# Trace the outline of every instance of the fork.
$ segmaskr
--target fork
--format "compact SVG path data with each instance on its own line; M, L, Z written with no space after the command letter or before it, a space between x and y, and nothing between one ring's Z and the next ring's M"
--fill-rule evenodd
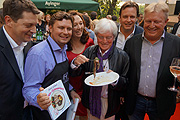
M93 72L85 72L85 74L93 74Z

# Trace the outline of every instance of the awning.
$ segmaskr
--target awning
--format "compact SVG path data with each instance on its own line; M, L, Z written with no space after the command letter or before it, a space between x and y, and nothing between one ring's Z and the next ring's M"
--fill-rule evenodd
M154 2L168 2L170 4L175 4L176 2L176 0L130 0L138 3L150 4ZM124 1L131 1L129 0L121 0Z
M59 9L74 10L82 10L93 11L97 11L99 6L99 3L96 2L92 0L32 0L32 2L38 7L36 8L43 9Z

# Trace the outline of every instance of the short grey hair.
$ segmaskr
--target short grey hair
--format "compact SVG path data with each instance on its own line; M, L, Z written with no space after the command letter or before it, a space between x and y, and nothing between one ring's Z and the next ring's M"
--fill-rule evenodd
M107 32L111 32L114 36L115 39L117 35L117 26L115 22L111 20L106 18L101 18L103 19L100 19L98 23L97 23L95 28L94 31L97 36L98 33L102 34Z
M144 15L148 12L158 12L163 11L165 16L166 21L168 18L169 12L169 8L167 4L162 2L158 2L160 3L152 3L146 7L144 11Z

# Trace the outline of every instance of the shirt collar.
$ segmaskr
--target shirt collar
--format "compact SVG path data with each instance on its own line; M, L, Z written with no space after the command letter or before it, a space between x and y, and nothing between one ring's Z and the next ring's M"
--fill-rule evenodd
M12 48L13 49L19 47L21 47L23 49L25 45L26 47L27 43L28 42L22 42L21 45L18 45L9 35L5 29L3 25L3 30L5 34L5 35L7 38Z
M49 36L48 35L48 39L52 47L53 51L58 51L56 50L61 51L66 51L67 49L67 44L64 45L63 49L61 49L57 43Z
M162 42L165 38L165 30L164 30L162 35L160 39L154 43L154 45L160 41L162 40ZM143 40L144 40L150 43L150 41L148 41L145 37L144 32L143 30L142 36Z
M109 51L109 49L107 50L103 53L102 52L99 46L99 50L101 55L102 56Z
M164 39L165 37L165 30L164 30L162 35L160 39ZM142 37L144 40L145 36L145 34L144 36L145 32L143 30Z

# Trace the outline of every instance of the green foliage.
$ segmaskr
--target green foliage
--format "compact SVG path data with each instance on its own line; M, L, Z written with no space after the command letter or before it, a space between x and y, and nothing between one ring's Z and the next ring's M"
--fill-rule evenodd
M108 15L109 10L112 9L113 9L113 13L110 15L116 15L118 17L119 16L119 12L120 8L119 9L118 5L120 2L121 1L113 0L93 0L97 2L98 2L101 8L101 9L98 10L98 14L99 12L98 16L99 14L98 19L106 17L106 15ZM112 8L112 3L115 2L116 3L115 8Z
M139 5L139 13L145 14L144 13L145 5Z
M50 14L51 15L61 10L46 10L45 14Z
M105 17L107 16L105 15L107 15L110 8L111 6L112 8L112 5L113 1L116 2L115 8L113 8L113 14L110 15L117 15L115 16L119 17L120 6L121 7L119 3L122 1L119 0L115 1L117 0L93 0L97 2L98 2L101 8L101 11L99 8L98 13L99 14L98 19ZM139 6L139 13L140 13L144 14L144 10L145 6L144 4L140 5Z

